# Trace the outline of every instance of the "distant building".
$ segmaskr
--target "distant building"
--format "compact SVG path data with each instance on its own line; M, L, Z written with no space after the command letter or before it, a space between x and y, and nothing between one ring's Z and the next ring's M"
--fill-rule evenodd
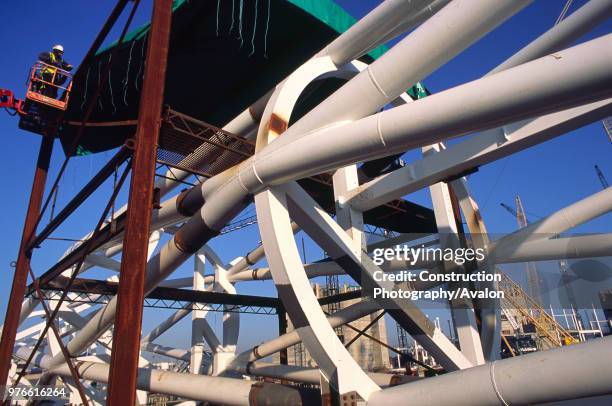
M363 369L367 371L377 371L389 369L391 367L389 350L385 347L363 335L348 347L348 351L361 367ZM288 364L293 365L309 367L316 367L316 364L306 349L304 345L300 344L288 348ZM382 317L365 332L380 341L388 343L385 319L386 318ZM338 335L345 344L349 342L359 333L354 330L346 326L335 329ZM380 313L377 312L370 315L354 321L349 324L359 330L366 328ZM322 306L324 311L331 313L351 305L361 300L359 299L354 299L335 304ZM318 298L327 296L326 289L318 284L313 284L312 287L315 294ZM340 286L340 293L348 292L357 288L346 285ZM293 327L290 319L288 319L288 331L292 331ZM278 353L274 359L278 363Z

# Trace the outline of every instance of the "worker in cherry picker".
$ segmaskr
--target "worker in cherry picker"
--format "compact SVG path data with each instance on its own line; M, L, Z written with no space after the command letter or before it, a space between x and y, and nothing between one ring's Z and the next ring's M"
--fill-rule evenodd
M40 53L38 59L48 65L41 69L40 74L41 79L46 82L52 83L57 86L50 86L39 81L37 85L37 90L48 97L57 98L58 88L56 87L62 85L66 82L67 77L58 72L58 68L65 71L71 71L74 67L63 59L64 50L62 45L54 45L51 52L44 52Z

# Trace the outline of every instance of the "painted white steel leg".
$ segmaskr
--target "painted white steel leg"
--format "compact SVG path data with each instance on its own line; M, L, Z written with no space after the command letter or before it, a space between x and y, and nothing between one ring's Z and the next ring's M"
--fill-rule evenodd
M192 325L191 348L190 373L194 374L198 374L202 373L204 348L203 341L203 329L202 325L205 320L206 312L198 309L192 309ZM200 251L194 255L194 256L193 290L205 290L204 278L205 270L205 255Z
M337 169L332 178L333 182L334 195L336 210L336 218L338 223L347 233L352 238L355 253L361 252L366 246L366 240L363 231L363 213L354 209L350 205L346 205L342 198L349 191L359 186L358 174L356 164Z
M476 302L480 304L481 326L481 337L482 347L487 361L493 361L500 358L501 344L501 304L499 299L484 299ZM481 248L488 252L489 246L489 239L485 225L476 202L469 193L467 181L464 177L451 182L451 186L455 193L459 202L461 209L464 214L471 237L472 243L475 249ZM479 269L484 271L489 274L497 273L497 268L488 257L478 263ZM479 288L494 291L498 290L498 284L495 280L490 282L482 282Z
M466 298L460 299L458 298L450 301L451 312L461 351L472 364L479 365L484 363L484 357L472 301ZM457 221L454 211L448 183L440 182L429 187L437 226L441 249L459 249L461 245L458 234ZM439 144L423 148L423 152L425 156L437 153L440 148ZM466 282L450 283L448 289L468 288L470 284Z
M224 304L223 323L223 331L222 344L219 344L213 352L213 375L218 375L224 372L228 364L235 356L236 348L239 334L240 320L240 315L238 312L228 311L232 307ZM216 292L222 292L232 294L236 294L236 288L227 280L227 271L228 267L212 249L209 245L205 245L201 250L212 265L215 272L215 281L211 289ZM209 331L204 335L210 335L211 331Z
M361 369L341 343L326 318L310 286L310 282L306 276L292 232L285 194L275 188L258 193L255 197L256 206L262 240L266 251L266 256L271 266L273 278L279 294L298 334L309 350L325 377L341 394L354 391L367 400L371 394L380 389Z

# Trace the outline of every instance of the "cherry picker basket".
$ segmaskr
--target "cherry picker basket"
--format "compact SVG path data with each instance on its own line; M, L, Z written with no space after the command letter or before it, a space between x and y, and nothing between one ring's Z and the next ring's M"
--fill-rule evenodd
M72 85L72 76L69 72L48 64L41 61L37 61L30 71L30 76L25 99L38 103L61 110L66 110Z

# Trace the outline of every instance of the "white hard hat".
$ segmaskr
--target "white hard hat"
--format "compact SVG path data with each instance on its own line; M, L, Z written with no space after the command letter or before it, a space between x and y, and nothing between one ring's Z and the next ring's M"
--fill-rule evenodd
M59 51L63 53L64 51L64 50L63 46L58 44L59 45L54 45L52 49L55 50Z

